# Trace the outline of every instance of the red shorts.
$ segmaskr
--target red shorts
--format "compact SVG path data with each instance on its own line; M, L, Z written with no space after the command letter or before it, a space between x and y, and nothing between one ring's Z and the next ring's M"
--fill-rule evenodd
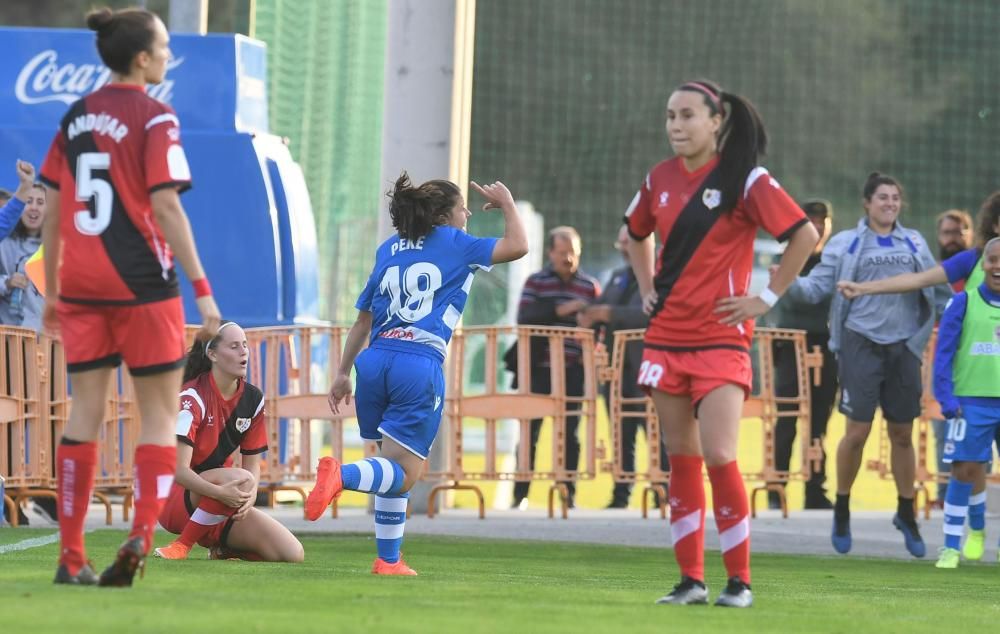
M102 367L117 367L124 360L132 375L139 376L155 374L172 370L182 366L185 360L185 338L183 305L180 296L161 301L134 305L119 306L80 304L60 301L56 307L69 372L77 372Z
M183 530L195 509L187 490L175 483L172 487L168 498L164 505L158 520L160 525L168 532L179 535ZM218 545L224 546L225 538L232 523L232 518L213 526L202 538L198 540L198 544L206 548L211 548Z
M734 384L744 389L745 399L752 390L752 373L750 357L746 351L719 348L690 351L670 351L647 347L644 350L637 383L648 393L652 388L673 395L690 395L693 404L697 404L711 391L723 385Z

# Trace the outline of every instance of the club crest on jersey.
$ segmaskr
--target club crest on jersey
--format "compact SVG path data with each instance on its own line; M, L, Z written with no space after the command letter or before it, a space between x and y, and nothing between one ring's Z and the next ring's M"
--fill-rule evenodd
M703 204L710 210L712 210L720 205L721 201L721 194L720 190L714 189L706 189L703 193L702 200Z
M667 206L669 197L669 192L661 192L659 195L659 207L663 207Z
M239 432L242 433L246 432L249 428L251 424L251 418L240 417L236 419L236 427Z

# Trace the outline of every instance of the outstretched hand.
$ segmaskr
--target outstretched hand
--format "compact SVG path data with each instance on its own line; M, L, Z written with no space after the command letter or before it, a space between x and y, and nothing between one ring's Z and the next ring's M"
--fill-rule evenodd
M482 206L483 212L492 209L500 209L506 207L514 208L514 203L512 195L506 186L502 182L498 181L482 186L471 180L470 185L481 195L488 201Z

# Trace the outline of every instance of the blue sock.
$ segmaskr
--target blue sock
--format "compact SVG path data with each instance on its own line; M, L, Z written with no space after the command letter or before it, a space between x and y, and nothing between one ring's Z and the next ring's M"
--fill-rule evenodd
M969 500L968 519L970 528L974 530L984 530L985 526L986 494L985 490L977 494L971 496Z
M344 489L383 495L394 495L402 489L405 477L404 471L400 465L383 457L374 457L340 466Z
M377 495L374 502L375 518L375 533L378 557L390 564L399 561L404 531L409 493L405 492L397 495Z
M952 477L949 482L944 505L944 521L943 528L946 548L959 549L966 519L972 487L972 483L962 482Z

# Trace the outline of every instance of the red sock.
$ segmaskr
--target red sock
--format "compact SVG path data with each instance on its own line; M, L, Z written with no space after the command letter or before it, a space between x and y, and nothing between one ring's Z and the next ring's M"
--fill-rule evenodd
M750 548L749 505L743 479L735 460L724 465L707 468L712 487L714 512L720 539L720 545L728 577L738 577L746 583L750 585Z
M135 511L132 530L128 538L142 536L145 541L145 552L148 552L152 544L153 535L159 515L171 489L176 466L176 447L145 444L137 446L134 459L135 481L134 487L135 495L134 505Z
M86 561L83 531L87 512L92 494L98 456L97 446L95 442L76 443L63 438L56 451L58 514L61 544L60 564L66 565L69 573L75 576Z
M238 509L230 507L219 501L208 497L202 497L197 508L183 529L178 541L190 548L209 532L232 516Z
M706 503L702 471L703 457L684 455L670 455L670 473L669 492L671 532L675 556L682 574L700 581L704 581L704 523Z

